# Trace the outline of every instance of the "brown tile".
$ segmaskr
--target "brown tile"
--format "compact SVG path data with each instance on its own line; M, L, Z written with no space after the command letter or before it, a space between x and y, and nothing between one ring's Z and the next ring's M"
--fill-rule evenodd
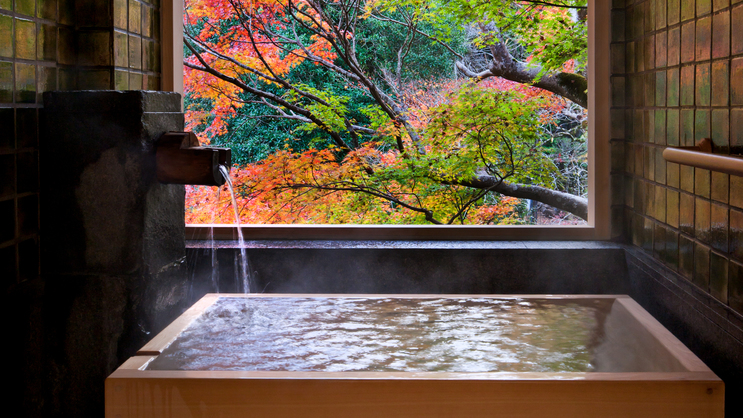
M36 60L36 24L35 22L23 19L15 19L15 54L17 58L32 60Z
M625 137L625 111L622 109L610 109L611 129L611 137L615 139L621 139Z
M710 59L711 55L712 27L712 21L711 16L696 20L696 51L695 56L697 61L706 60Z
M612 106L617 107L625 107L625 77L611 77L612 99Z
M633 114L633 140L640 142L644 142L646 139L644 129L643 131L644 125L644 118L645 116L643 111L636 109ZM637 174L642 175L642 172Z
M15 0L15 12L28 16L35 17L35 0Z
M143 81L142 74L138 73L133 73L133 72L129 74L129 88L133 90L142 90L143 86L142 87Z
M666 97L665 99L666 105L670 107L679 105L679 68L674 68L668 70L666 74ZM664 103L661 100L660 103Z
M644 101L645 106L655 106L655 81L656 81L654 73L646 73L644 79L645 84L643 88L644 90L644 96L645 103Z
M710 170L699 168L695 168L694 181L695 186L694 189L694 193L698 196L709 198L710 196L711 181Z
M654 217L656 213L656 205L655 196L656 198L655 190L655 186L650 182L644 182L645 191L643 192L644 198L644 205L642 213L647 216ZM665 207L665 202L663 202Z
M697 8L696 15L699 16L703 16L707 14L711 13L712 9L711 4L711 0L697 0L696 3L696 10Z
M743 177L731 175L730 178L730 205L740 208L743 208ZM743 260L743 258L740 259Z
M711 106L728 106L729 90L729 64L727 60L723 61L717 61L712 63L711 68Z
M680 168L679 164L671 162L666 162L666 172L667 186L675 188L679 188L680 186L679 172Z
M666 137L666 142L668 146L679 146L679 109L668 109L666 113L667 124Z
M18 244L18 272L20 281L33 280L38 277L39 269L39 248L36 237L32 237Z
M680 234L679 239L679 273L688 279L693 278L694 268L694 242L688 238Z
M115 27L119 29L127 30L128 26L128 13L127 9L128 5L128 0L113 0L113 22Z
M644 74L636 74L631 77L632 85L633 102L635 107L640 108L645 106L646 94L644 82L645 78Z
M13 19L11 16L1 15L0 13L0 57L13 57Z
M661 222L666 222L666 188L661 186L656 185L654 188L654 195L655 193L654 202L654 208L653 217Z
M680 102L681 106L693 106L694 102L695 86L694 88L695 70L695 65L690 65L681 67L680 74Z
M77 73L74 69L70 69L60 68L58 71L58 81L59 89L64 91L75 90L77 89Z
M642 10L644 17L644 33L652 32L655 27L655 8L652 3L653 2L648 1L641 5L643 9Z
M710 64L705 63L703 64L697 64L696 69L695 87L696 97L696 106L710 106L711 96Z
M695 112L695 142L701 140L701 139L710 137L710 132L711 111L708 109L697 109Z
M129 74L128 72L116 70L115 73L115 90L129 90Z
M681 58L681 62L684 63L693 62L695 55L696 44L695 37L695 22L691 21L682 25L681 30L681 47L680 52Z
M743 105L743 57L736 58L731 61L730 78L731 100L731 105Z
M694 178L695 174L695 168L687 165L679 165L680 173L680 188L685 191L692 193L694 192L694 188L695 182Z
M711 131L711 137L717 151L715 152L729 153L729 130L730 126L728 109L712 109L711 124L712 124Z
M655 106L661 107L666 105L666 97L667 93L666 80L666 71L656 71L655 92Z
M726 253L728 250L728 230L729 224L728 207L723 205L713 203L711 204L710 221L710 243L713 249Z
M730 261L729 264L728 289L728 305L734 310L740 314L743 314L743 265Z
M623 170L624 164L624 145L623 141L610 141L611 152L611 171L619 173Z
M633 197L633 203L632 207L637 213L641 213L645 205L645 192L646 188L645 187L644 182L636 178L634 182L633 192L634 196Z
M634 207L635 181L631 176L625 176L625 186L624 184L625 198L624 203L627 207L632 208Z
M37 53L37 60L56 61L57 57L57 27L52 25L41 24L39 29Z
M669 189L666 193L666 223L671 226L675 228L679 228L679 224L680 220L679 215L679 192Z
M134 0L129 0L129 4L128 23L129 32L137 34L141 34L141 5L138 1Z
M730 5L730 0L713 0L713 11L718 11Z
M82 90L108 90L112 88L113 84L111 78L111 70L106 69L104 70L81 70L78 74L78 88Z
M655 68L664 68L667 64L668 38L667 32L661 32L655 35Z
M655 131L654 136L654 141L656 144L665 145L666 143L666 109L655 109L654 126Z
M694 225L694 234L695 238L706 243L710 243L711 235L710 212L711 210L709 201L701 198L695 198Z
M665 227L665 236L666 242L665 247L665 253L663 257L664 262L670 266L675 270L679 269L678 268L679 260L679 233L675 231Z
M635 174L639 176L643 176L643 170L644 164L643 160L644 154L644 147L640 145L634 146L634 152L635 156L634 160Z
M680 10L681 17L681 21L684 21L695 18L695 0L681 0L681 12Z
M37 93L39 96L37 100L40 104L42 101L41 94L44 92L58 90L57 77L57 68L49 66L39 66L38 83Z
M129 67L135 69L141 69L141 62L142 64L141 55L141 38L134 36L129 35Z
M142 34L145 37L153 37L152 26L153 12L153 8L150 7L142 3L142 18L141 22Z
M724 203L728 203L729 187L729 175L724 173L716 172L713 171L711 174L711 198L716 201Z
M726 11L713 16L713 33L712 37L713 41L712 48L712 58L721 58L729 56L730 52L730 13Z
M709 288L709 255L710 253L709 248L698 243L695 243L694 250L694 273L692 282L704 291L707 292Z
M663 149L659 148L655 149L655 173L654 178L656 182L662 184L666 184L666 160L663 158L662 153Z
M710 294L720 301L727 304L728 300L728 260L722 256L714 252L710 252Z
M653 248L653 223L651 219L647 218L643 218L641 233L641 242L640 247L646 251L652 252Z
M128 67L129 63L128 56L129 58L128 37L125 33L114 31L114 60L115 66L120 67Z
M75 34L73 30L65 27L59 27L58 32L58 59L60 64L71 65L75 65L77 60L75 50Z
M667 65L672 66L680 64L681 37L681 31L680 27L676 27L669 30L667 44L668 44L667 61Z
M731 12L731 54L738 54L743 53L743 3L733 8Z
M655 172L654 166L655 164L654 149L650 147L645 147L644 151L644 155L643 159L644 163L643 176L647 179L653 181Z
M50 20L56 20L57 14L57 0L39 0L37 5L38 5L37 13L39 17Z
M111 43L110 38L112 34L108 31L80 31L77 36L78 42L78 64L86 66L106 66L111 64L112 58Z
M694 209L695 199L692 195L685 193L680 193L679 205L679 228L682 232L690 235L694 235Z
M730 147L731 153L739 154L743 153L743 109L732 109L730 112L730 134L731 132L730 141Z
M659 259L663 259L666 251L666 231L661 224L654 224L653 239L653 252L655 257Z
M15 63L15 99L16 103L35 103L36 99L36 65L20 63Z
M730 213L730 252L733 257L740 261L743 261L743 212L731 208Z
M679 23L680 19L680 0L667 0L667 22L669 26Z
M74 18L76 13L75 8L75 0L58 0L58 4L59 22L66 25L75 25L75 20Z

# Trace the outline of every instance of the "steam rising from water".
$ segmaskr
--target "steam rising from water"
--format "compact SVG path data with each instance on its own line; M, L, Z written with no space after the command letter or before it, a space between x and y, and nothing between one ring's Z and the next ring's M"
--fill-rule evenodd
M147 368L165 370L329 371L424 371L487 372L491 371L538 372L552 371L573 372L592 371L592 349L599 342L603 320L612 302L597 300L558 301L554 300L490 299L306 298L220 298Z

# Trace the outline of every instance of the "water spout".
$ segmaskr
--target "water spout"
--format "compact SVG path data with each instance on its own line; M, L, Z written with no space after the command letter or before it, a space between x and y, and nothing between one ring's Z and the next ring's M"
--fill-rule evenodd
M224 165L219 165L219 171L225 179L231 196L231 200L235 217L235 221L238 237L238 243L240 250L240 273L238 279L238 290L241 283L244 294L245 293L250 293L250 278L247 255L244 243L244 237L240 225L239 211L237 205L232 182L229 173L229 168Z

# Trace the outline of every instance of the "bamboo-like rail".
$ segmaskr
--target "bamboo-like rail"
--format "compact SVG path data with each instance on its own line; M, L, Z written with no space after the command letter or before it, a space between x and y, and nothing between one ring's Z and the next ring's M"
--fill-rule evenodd
M666 148L663 152L663 158L667 161L696 167L739 176L743 176L743 158L726 155L712 154L712 141L708 138L704 138L693 147L675 148Z

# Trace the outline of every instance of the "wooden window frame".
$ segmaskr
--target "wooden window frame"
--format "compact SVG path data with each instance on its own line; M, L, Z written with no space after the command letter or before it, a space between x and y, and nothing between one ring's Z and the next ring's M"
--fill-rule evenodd
M473 226L448 225L444 226L424 225L245 225L241 227L246 239L339 239L404 240L605 240L610 238L611 231L610 170L610 60L611 20L611 2L604 0L589 0L588 39L589 98L588 131L588 200L589 204L587 225L573 226ZM183 0L163 0L161 14L162 90L183 93L182 39L183 35ZM235 225L218 225L213 228L214 239L237 239L237 231ZM187 239L205 239L209 234L209 225L186 225L186 235Z

